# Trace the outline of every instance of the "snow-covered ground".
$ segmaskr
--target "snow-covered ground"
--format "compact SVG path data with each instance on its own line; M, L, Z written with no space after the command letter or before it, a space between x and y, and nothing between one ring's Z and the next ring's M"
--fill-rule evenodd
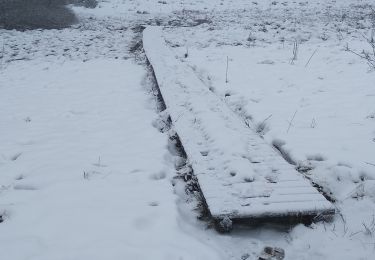
M217 253L213 250L184 232L181 227L175 195L170 181L174 174L172 158L167 149L167 137L152 126L152 121L156 116L153 101L142 84L145 73L144 68L129 61L115 61L99 59L87 62L67 62L63 64L48 63L44 61L22 62L11 65L1 72L1 106L1 211L5 219L1 226L0 239L0 259L150 259L178 259L182 257L194 259L218 259ZM193 252L189 250L188 244L195 248Z
M210 1L176 1L146 1L112 0L101 1L96 9L74 8L80 17L80 23L64 30L38 30L23 32L0 30L0 90L0 213L3 221L0 225L0 259L14 260L31 259L256 259L265 246L280 246L286 251L286 259L372 259L374 254L375 210L375 105L374 74L363 60L344 50L347 44L358 52L367 47L361 34L368 34L373 24L369 0L315 1ZM133 51L139 51L139 25L168 25L165 36L182 61L193 67L198 77L251 127L259 132L270 145L275 144L298 166L309 169L305 174L332 196L339 213L330 224L322 222L308 226L263 225L256 227L238 228L228 235L219 235L204 222L197 220L196 201L192 195L185 194L183 182L174 181L176 156L168 148L168 136L154 127L159 118L146 66ZM291 64L294 41L299 43L297 59ZM229 60L227 84L225 80L227 56Z
M243 118L251 123L251 127L269 142L281 147L293 163L319 168L319 171L308 172L316 176L322 185L333 190L334 196L341 197L346 195L355 187L328 187L334 184L325 178L342 178L344 182L348 177L355 185L365 179L370 180L375 179L374 157L375 151L375 122L374 118L375 104L375 92L372 84L375 80L375 75L368 67L365 61L345 50L344 42L316 40L298 45L298 58L291 65L293 43L279 43L248 47L238 46L226 46L210 48L194 48L190 45L188 58L184 59L196 72L197 76ZM186 50L181 47L179 52L182 58ZM228 61L228 82L226 82L227 57Z

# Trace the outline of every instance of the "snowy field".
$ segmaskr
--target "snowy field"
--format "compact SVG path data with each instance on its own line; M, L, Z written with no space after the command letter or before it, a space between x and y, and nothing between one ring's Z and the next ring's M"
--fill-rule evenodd
M285 250L285 259L373 259L375 248L375 73L364 60L346 50L348 46L355 51L371 50L363 35L370 37L371 29L375 27L374 4L371 0L251 1L197 1L145 1L109 0L100 2L96 9L74 8L80 19L79 23L63 30L35 30L23 32L0 30L0 54L0 256L0 260L49 259L257 259L265 246L280 247ZM218 234L207 221L199 221L198 202L192 194L186 194L183 181L175 180L175 165L180 159L171 146L167 133L159 132L160 122L164 115L159 112L152 88L153 84L139 45L141 34L140 25L165 25L164 36L179 60L193 68L198 78L231 109L267 142L280 150L286 159L334 200L338 213L331 222L319 222L310 226L299 225L295 226L266 224L255 227L237 227L231 234ZM298 47L296 58L292 60L295 43Z
M151 125L155 114L150 98L141 84L145 72L143 68L128 61L95 60L86 63L78 62L67 62L63 64L54 64L29 62L9 66L1 75L1 103L3 108L1 112L1 142L2 146L1 167L1 208L5 215L0 234L0 259L147 259L150 254L155 259L176 259L182 255L187 255L187 248L179 250L178 243L195 244L199 250L194 254L188 253L195 259L207 258L213 254L180 230L174 192L169 180L173 176L166 146L167 138Z

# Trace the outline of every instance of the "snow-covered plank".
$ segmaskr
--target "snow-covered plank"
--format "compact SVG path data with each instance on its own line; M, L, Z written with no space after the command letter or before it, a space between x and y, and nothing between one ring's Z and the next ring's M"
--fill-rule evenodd
M198 180L202 192L210 212L214 218L219 219L224 217L237 218L247 218L326 214L335 212L333 205L328 201L300 174L280 156L277 152L255 133L249 129L239 117L217 96L208 89L196 76L190 67L180 60L166 44L163 36L162 29L158 27L147 27L143 33L143 44L146 55L154 70L155 76L175 129L179 136Z

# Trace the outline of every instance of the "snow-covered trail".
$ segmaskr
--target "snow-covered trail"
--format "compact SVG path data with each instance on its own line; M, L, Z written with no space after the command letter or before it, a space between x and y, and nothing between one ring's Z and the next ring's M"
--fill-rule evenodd
M146 87L142 87L142 80L145 76L145 68L130 61L96 60L85 62L67 62L63 64L47 64L41 61L14 63L0 73L0 142L1 146L0 155L0 210L5 220L0 226L0 259L16 260L29 259L151 259L220 259L220 251L188 234L183 229L171 181L174 172L173 159L167 149L167 137L152 126L152 120L156 118L154 103L146 93Z
M302 176L253 131L246 126L227 105L208 89L195 75L193 70L177 59L171 49L166 46L162 28L158 27L147 27L143 33L143 45L147 56L154 69L158 84L174 126L181 140L187 154L189 162L193 168L208 207L212 216L217 219L221 219L225 217L238 218L259 218L264 217L326 214L334 211L333 206Z
M372 259L374 238L363 226L370 227L373 216L373 197L349 198L338 204L345 218L336 217L334 222L310 226L278 227L266 225L250 228L235 229L230 235L219 235L196 218L195 200L184 193L183 183L179 183L173 188L170 181L174 175L173 159L167 148L167 136L152 127L156 115L150 95L140 85L146 69L127 60L135 55L127 50L134 34L133 26L140 24L190 26L206 19L206 24L191 29L191 35L183 30L169 42L179 48L182 55L189 47L189 61L194 65L195 56L202 56L197 60L199 72L205 65L203 59L220 62L207 64L220 75L210 81L220 81L225 69L217 52L224 53L221 49L241 45L245 48L266 42L275 47L275 51L269 52L261 47L253 50L261 63L268 54L274 59L280 53L289 59L292 50L278 51L279 46L288 45L288 39L335 39L337 35L347 37L355 27L365 32L370 24L370 19L357 19L367 15L366 3L373 4L371 0L283 1L266 0L258 1L213 1L209 0L185 1L175 0L161 1L110 0L101 2L96 9L75 8L81 19L79 24L63 30L39 30L23 32L0 30L0 44L4 45L0 76L0 211L5 221L0 224L0 259L14 260L29 259L196 259L256 259L265 246L279 246L286 250L286 259ZM237 90L216 89L234 105L249 88L231 79L249 80L240 76L247 67L230 61L230 85L238 85ZM251 94L250 101L261 110L269 107ZM254 54L235 51L245 63L249 56L254 61ZM253 119L259 121L270 115L266 110ZM346 183L337 186L337 191L347 194L347 187ZM320 54L320 49L308 67L319 66L315 60ZM279 117L283 124L291 116L289 111L286 117ZM321 175L337 178L330 171ZM301 55L311 55L313 49L307 52L301 51ZM372 189L365 186L365 194ZM195 41L200 51L194 50ZM269 77L271 83L277 78ZM265 61L264 66L272 66ZM292 108L294 103L287 101Z

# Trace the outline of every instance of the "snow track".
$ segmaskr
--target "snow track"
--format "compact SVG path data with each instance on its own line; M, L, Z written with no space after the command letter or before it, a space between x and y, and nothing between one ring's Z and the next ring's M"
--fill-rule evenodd
M197 78L192 69L178 59L172 51L167 47L162 34L162 29L158 27L147 27L143 33L143 45L148 59L153 67L160 90L165 102L174 127L180 138L197 178L211 215L218 220L228 217L233 219L330 214L334 212L334 207L300 174L254 132L248 129L244 123L230 109Z

